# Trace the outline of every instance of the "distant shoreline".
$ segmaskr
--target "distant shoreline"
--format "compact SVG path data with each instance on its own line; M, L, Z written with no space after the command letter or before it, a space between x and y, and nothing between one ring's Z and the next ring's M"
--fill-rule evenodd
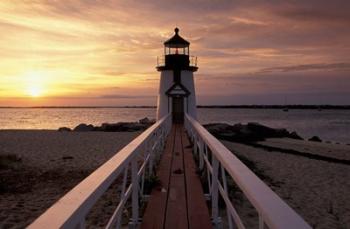
M350 105L208 105L210 106L204 105L198 105L197 108L207 108L228 109L287 109L319 109L324 110L322 109L348 110L350 109Z
M328 110L350 110L350 105L198 105L197 108L230 109L287 109L307 109ZM156 106L37 106L27 107L5 106L0 106L0 109L29 109L27 108L34 109L93 109L126 108L156 108Z

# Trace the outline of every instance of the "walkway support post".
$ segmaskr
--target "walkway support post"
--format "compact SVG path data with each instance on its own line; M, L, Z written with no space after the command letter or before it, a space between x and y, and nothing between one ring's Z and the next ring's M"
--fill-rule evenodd
M129 223L130 229L136 229L139 223L139 186L137 164L137 158L134 158L131 163L132 175L132 218L130 224Z
M220 223L219 215L218 198L218 177L219 167L219 163L215 156L213 154L212 156L212 166L213 170L212 175L212 190L211 197L212 217L212 221L215 227L218 228Z

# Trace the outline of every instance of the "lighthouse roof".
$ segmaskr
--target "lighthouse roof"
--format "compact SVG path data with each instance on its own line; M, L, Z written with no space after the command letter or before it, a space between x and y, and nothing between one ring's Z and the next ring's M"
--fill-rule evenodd
M187 47L191 44L179 35L179 29L177 28L175 28L175 35L168 40L164 42L164 44L166 47L177 48L182 48Z

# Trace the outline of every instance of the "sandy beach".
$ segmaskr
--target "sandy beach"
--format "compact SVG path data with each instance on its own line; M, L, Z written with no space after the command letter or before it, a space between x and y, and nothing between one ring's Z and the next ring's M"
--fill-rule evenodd
M51 130L0 130L0 155L2 158L10 156L13 160L4 169L4 165L0 170L0 228L22 228L29 224L67 192L102 164L139 134L139 132L62 132Z
M72 188L139 134L139 132L61 132L50 130L1 130L0 135L0 156L16 155L9 166L0 170L1 187L0 198L0 228L22 228L29 224ZM348 193L350 189L350 166L339 162L328 162L327 158L335 158L346 161L350 159L350 146L288 139L270 139L256 143L260 146L254 146L224 141L223 142L229 149L242 159L253 171L314 228L349 228L350 222L350 199ZM117 200L116 193L107 192L106 197L97 203L98 207L89 214L87 226L94 229L106 223L107 217L101 218L101 210L106 217L112 212ZM234 202L240 214L246 219L247 229L257 226L256 214L251 206L244 203L242 194L238 191L233 191L236 195ZM306 154L320 155L325 158L315 159L305 156L289 154L283 150L292 150ZM112 189L117 189L118 185L114 184ZM267 147L274 147L275 150L263 148Z
M350 198L349 194L350 186L350 166L344 164L309 158L305 156L293 155L277 150L267 150L263 148L249 146L244 144L222 141L227 147L239 157L244 159L247 165L269 186L299 214L314 228L321 229L321 228L344 229L350 227ZM288 139L269 139L258 144L272 146L277 148L286 149L307 153L348 160L350 159L350 146L305 141ZM236 207L241 214L248 216L254 216L253 209L248 205L242 203L236 200ZM249 220L247 223L248 228L255 226L257 221Z

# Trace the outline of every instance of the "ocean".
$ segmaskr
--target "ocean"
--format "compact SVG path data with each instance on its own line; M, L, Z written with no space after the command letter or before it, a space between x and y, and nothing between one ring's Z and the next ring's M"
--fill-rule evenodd
M240 109L198 108L198 119L202 124L218 122L223 122L233 124L238 123L257 122L275 128L285 128L291 131L295 131L304 138L309 138L315 135L326 141L336 142L350 144L350 110L321 110L291 109L287 112L277 109ZM0 129L57 129L64 126L72 128L81 123L99 125L105 122L113 123L121 121L136 121L144 117L155 118L156 109L152 108L0 108Z

